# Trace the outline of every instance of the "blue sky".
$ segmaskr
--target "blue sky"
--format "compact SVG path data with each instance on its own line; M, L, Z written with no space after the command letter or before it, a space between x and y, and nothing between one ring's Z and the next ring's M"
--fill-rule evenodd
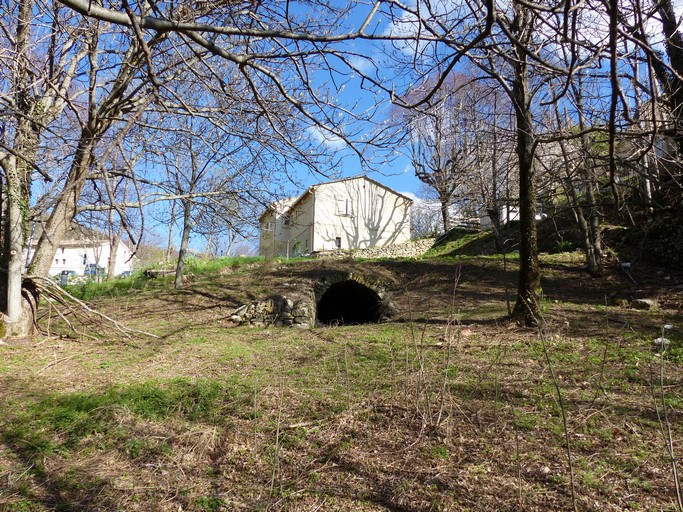
M370 115L372 122L366 125L360 124L349 118L349 133L353 139L369 137L377 126L382 126L390 114L392 107L389 95L385 92L371 90L369 81L363 81L343 63L328 56L328 64L337 68L330 71L320 70L313 75L313 86L327 89L336 103L360 116ZM417 194L422 184L416 177L409 160L401 153L404 148L395 147L382 152L373 151L369 158L370 165L362 166L359 158L339 138L329 134L323 134L319 129L309 128L308 133L312 139L321 143L338 162L333 171L338 174L332 178L353 176L364 174L400 192ZM402 51L389 47L387 42L358 39L334 47L348 51L347 57L353 66L369 76L381 79L387 88L395 87L398 92L406 89L409 78L402 74L397 75L391 65L387 53ZM359 29L372 9L373 3L364 4L362 0L354 2L350 9L350 15L334 29L340 33ZM386 34L397 30L396 22L391 23L381 12L377 12L365 31L377 34ZM309 174L303 170L297 178L303 182L304 187L326 180L323 176ZM289 8L307 10L306 6L296 6L298 2L292 2ZM338 1L341 8L349 7L345 0L333 0ZM287 190L295 195L303 190ZM407 5L414 5L414 0L408 0Z

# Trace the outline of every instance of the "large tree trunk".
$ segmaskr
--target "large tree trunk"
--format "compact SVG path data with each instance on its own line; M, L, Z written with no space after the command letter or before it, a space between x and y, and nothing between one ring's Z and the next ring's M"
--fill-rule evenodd
M23 252L24 246L26 215L29 204L32 168L35 157L40 127L34 122L34 102L30 94L31 80L29 72L30 23L32 18L33 2L29 0L22 0L19 6L15 44L16 60L14 83L16 105L21 113L17 120L16 134L14 142L14 154L6 157L2 163L6 180L2 205L3 211L3 262L7 270L2 283L6 296L5 306L8 335L25 335L32 333L33 319L30 314L31 308L24 308L22 296L22 277L24 262Z
M184 275L185 261L189 243L190 233L192 228L191 215L191 211L192 203L190 199L185 199L183 202L183 228L180 247L179 251L175 277L175 288L182 288L184 284Z
M448 233L451 229L451 225L449 211L449 198L440 197L440 209L442 218L442 222L444 230L444 233Z
M671 0L660 0L655 4L662 24L662 29L666 37L666 48L673 74L660 65L654 67L668 97L669 107L675 120L676 131L674 137L679 155L683 155L683 132L681 128L683 124L683 36L679 30L680 25Z
M85 130L82 135L65 185L45 225L29 268L30 275L47 276L56 251L66 232L69 228L76 212L76 207L90 168L92 153L97 140L89 131Z
M517 299L511 318L530 326L536 326L540 321L539 297L540 277L537 242L536 215L536 192L534 156L535 142L531 105L531 95L529 85L527 55L523 43L524 39L529 37L531 23L529 19L530 14L526 6L516 5L516 24L512 30L521 36L515 44L515 54L513 90L513 100L516 117L517 152L519 167L520 219L520 268Z

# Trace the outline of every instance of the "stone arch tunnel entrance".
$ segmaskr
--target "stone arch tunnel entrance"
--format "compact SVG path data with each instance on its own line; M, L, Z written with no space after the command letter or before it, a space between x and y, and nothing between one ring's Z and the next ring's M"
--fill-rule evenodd
M324 324L359 324L380 322L382 318L382 299L376 291L369 287L354 280L349 279L330 284L319 299L317 305L317 322Z

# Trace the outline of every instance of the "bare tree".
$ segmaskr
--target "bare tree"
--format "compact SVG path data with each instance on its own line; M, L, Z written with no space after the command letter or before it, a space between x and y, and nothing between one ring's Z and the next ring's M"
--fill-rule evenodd
M136 125L143 122L150 109L165 112L179 110L220 119L221 104L192 104L172 82L184 78L200 83L213 100L228 92L226 86L237 76L242 89L228 94L251 99L257 132L280 138L280 144L271 139L271 146L286 145L298 152L298 160L314 167L317 155L309 151L301 130L282 121L273 105L284 103L306 123L345 141L353 134L340 128L347 120L333 114L335 103L311 86L309 73L314 69L313 57L325 54L326 50L313 41L303 48L309 32L318 31L320 44L333 39L327 32L346 12L322 6L332 15L319 17L316 27L307 15L298 21L286 10L267 4L253 11L244 4L168 4L164 7L127 3L120 12L99 4L75 2L42 4L42 0L16 0L2 16L1 45L10 57L2 68L3 90L0 100L9 121L3 130L0 157L4 177L3 236L7 280L8 314L10 323L30 327L30 321L19 322L24 238L27 207L31 202L46 207L45 225L28 272L45 276L57 247L78 210L83 188L94 173L102 172L102 162L109 159ZM53 180L61 171L64 179L54 188L49 202L30 197L32 176L36 171ZM52 172L44 172L42 164L54 148L67 148L68 154ZM220 30L208 29L207 20ZM80 136L72 139L74 125ZM231 65L217 65L215 59Z
M457 191L466 187L466 178L472 169L478 166L477 140L478 130L475 106L476 101L474 92L476 88L470 84L471 78L461 74L453 76L431 99L429 105L424 108L400 111L397 118L400 129L405 130L410 150L410 157L416 177L436 193L440 206L443 230L447 233L451 228L450 209Z
M299 144L311 128L344 142L364 161L365 154L357 143L367 130L356 120L373 118L375 106L339 105L333 93L359 76L362 88L384 95L406 108L427 112L441 103L442 92L462 62L468 59L506 92L515 112L515 137L520 199L521 269L515 317L528 324L537 322L539 278L535 221L538 144L558 138L540 125L541 111L564 101L575 78L585 72L601 77L610 94L602 125L608 142L607 173L616 191L616 173L624 160L617 150L622 121L629 113L624 94L623 44L639 45L664 92L672 119L680 121L680 78L683 74L680 36L669 0L648 6L659 18L668 44L665 56L660 55L644 29L644 19L635 15L639 3L626 16L618 1L572 5L566 2L529 3L517 0L499 5L487 0L447 5L418 2L415 6L379 1L370 7L312 2L300 10L290 9L289 3L123 3L62 0L44 6L40 0L17 0L2 27L3 47L12 48L10 65L3 68L2 108L10 115L10 128L3 133L2 162L5 181L4 234L10 303L16 305L19 266L15 257L22 244L21 193L30 194L28 174L43 171L41 148L49 125L51 135L68 122L80 127L77 141L62 133L63 144L71 148L64 187L57 188L31 270L44 274L56 246L77 209L81 191L90 174L149 111L181 111L215 118L221 115L220 103L196 105L181 93L183 89L169 86L172 80L191 79L216 101L222 94L246 98L257 120L256 132L285 141L301 162L315 166L315 159ZM353 44L360 41L386 52L401 65L401 71L388 78L368 53L353 50ZM34 37L44 46L43 59L26 59ZM299 124L280 120L281 105L295 113ZM678 141L680 122L676 122L670 137ZM560 134L564 139L579 139L580 133ZM329 88L315 87L321 80L324 72ZM566 58L558 59L559 48L566 48ZM227 86L235 81L241 86L236 91ZM44 18L33 24L36 12ZM588 13L601 22L593 25ZM16 319L16 306L8 308ZM679 172L670 173L675 182Z

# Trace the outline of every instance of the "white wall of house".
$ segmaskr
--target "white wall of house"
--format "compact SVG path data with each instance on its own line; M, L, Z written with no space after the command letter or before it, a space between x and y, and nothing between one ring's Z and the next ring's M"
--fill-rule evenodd
M410 240L410 210L412 201L370 180L361 177L319 185L316 190L315 201L315 218L314 251L359 249L371 247L380 247L403 243Z
M83 275L85 270L86 264L95 264L104 268L106 272L110 256L111 248L109 241L95 241L91 242L83 241L65 241L58 247L49 272L50 276L59 274L64 270L70 270L75 272L79 275ZM117 252L115 266L115 276L125 271L133 271L130 249L124 243L120 243ZM28 259L32 258L33 249L32 249Z

